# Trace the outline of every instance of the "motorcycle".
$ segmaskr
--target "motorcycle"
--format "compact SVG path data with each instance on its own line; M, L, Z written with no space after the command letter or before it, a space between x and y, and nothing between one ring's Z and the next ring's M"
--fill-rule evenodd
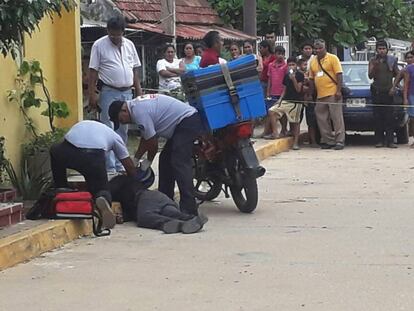
M228 126L222 129L216 131L211 135L205 136L195 141L195 145L193 157L194 163L195 197L202 201L210 201L214 199L223 191L227 199L231 195L233 200L239 210L244 213L251 213L256 209L258 201L258 194L257 179L265 174L266 171L264 167L260 166L251 139L253 132L252 122L249 121Z

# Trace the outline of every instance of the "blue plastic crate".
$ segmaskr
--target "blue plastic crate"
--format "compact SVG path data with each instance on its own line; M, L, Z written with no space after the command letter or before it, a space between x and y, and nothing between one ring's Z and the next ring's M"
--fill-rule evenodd
M264 99L262 87L256 70L257 64L254 55L247 55L227 63L228 67L239 97L239 103L242 116L239 120L230 99L229 91L223 76L222 70L220 65L216 65L188 72L182 76L182 83L189 103L200 111L205 124L209 129L213 130L224 127L228 125L265 116L267 112Z
M205 76L213 75L219 73L221 73L221 67L218 63L217 65L213 65L208 67L196 70L189 71L189 72L184 75L190 77L199 78ZM228 67L230 71L236 70L252 63L256 63L256 59L254 55L244 55L234 60L227 62Z
M240 82L235 84L239 98L240 111L242 116L240 120L238 119L234 108L230 101L230 97L229 92L226 86L218 87L203 91L201 93L198 97L188 98L191 105L198 109L202 117L205 126L212 130L222 128L228 125L265 116L267 112L266 110L262 87L258 79L251 79L244 82Z

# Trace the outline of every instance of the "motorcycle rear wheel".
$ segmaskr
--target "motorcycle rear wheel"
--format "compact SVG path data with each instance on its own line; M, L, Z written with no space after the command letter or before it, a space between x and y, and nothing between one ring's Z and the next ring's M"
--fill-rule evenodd
M242 175L242 186L230 186L230 190L233 200L240 212L245 213L252 213L256 209L258 201L258 189L256 177L251 174L247 175Z
M206 162L196 157L193 157L193 180L195 195L196 198L202 201L211 201L218 197L222 189L222 182L216 180L210 177L205 174L205 169Z

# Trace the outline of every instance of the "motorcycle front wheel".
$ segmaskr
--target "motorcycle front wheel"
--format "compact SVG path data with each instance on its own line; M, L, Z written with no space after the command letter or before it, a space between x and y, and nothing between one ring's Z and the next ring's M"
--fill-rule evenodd
M241 179L242 179L240 185L234 185L230 186L230 191L234 202L239 210L244 213L252 213L256 209L258 201L258 189L256 176L253 176L253 174L242 174Z

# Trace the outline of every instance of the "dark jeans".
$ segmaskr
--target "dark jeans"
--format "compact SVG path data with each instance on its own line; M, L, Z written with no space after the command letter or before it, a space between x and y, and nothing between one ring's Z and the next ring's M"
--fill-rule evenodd
M77 171L84 176L87 185L88 191L94 195L94 197L103 196L111 203L111 195L109 190L105 159L105 151L98 149L89 149L79 148L66 141L52 146L50 150L51 160L51 165L55 188L64 188L68 187L66 168L72 169Z
M140 195L136 206L137 212L137 225L140 227L154 229L162 229L163 224L172 220L180 220L184 221L189 220L195 216L189 215L180 211L178 205L172 200L164 194L158 191L144 190Z
M177 126L172 137L167 142L163 150L160 155L159 162L159 190L170 198L174 199L174 190L175 182L177 182L180 194L180 205L181 211L196 215L197 213L197 205L195 199L193 180L193 164L192 157L194 140L205 131L198 113L182 120Z
M317 128L317 123L315 111L315 104L313 103L308 103L305 109L306 120L308 127Z
M393 96L388 95L388 91L387 93L380 93L373 96L373 104L386 105L388 106L374 106L373 110L375 122L375 135L376 143L384 143L384 131L385 133L385 144L389 144L393 143L394 123L394 113L393 100Z

